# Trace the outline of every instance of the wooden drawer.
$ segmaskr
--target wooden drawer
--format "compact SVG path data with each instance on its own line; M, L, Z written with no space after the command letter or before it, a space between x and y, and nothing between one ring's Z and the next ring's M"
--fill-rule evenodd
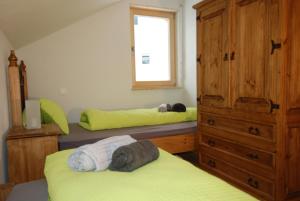
M202 143L206 144L210 147L218 149L235 155L239 157L241 157L247 160L273 168L275 166L275 162L274 155L273 153L266 152L251 148L222 139L203 134L201 138Z
M151 141L159 147L170 153L181 153L185 152L194 151L195 149L195 138L196 134L192 133L189 133L187 134L178 135L174 136L170 136L154 138L150 139L150 141Z
M207 169L227 180L228 180L238 186L243 188L245 190L260 196L264 199L267 200L273 200L274 190L273 182L270 180L264 179L264 178L240 169L220 160L218 160L215 158L211 156L205 154L201 154L200 159L200 165L206 169Z
M55 153L58 149L57 136L46 136L44 137L37 137L31 138L15 139L7 140L8 160L8 164L9 182L17 184L18 183L22 183L43 178L44 176L44 167L46 156L50 154Z
M273 126L260 124L249 122L237 120L223 118L208 114L201 114L201 124L209 127L213 127L219 129L226 130L230 132L242 133L242 134L255 137L264 140L275 142L275 138L273 130Z

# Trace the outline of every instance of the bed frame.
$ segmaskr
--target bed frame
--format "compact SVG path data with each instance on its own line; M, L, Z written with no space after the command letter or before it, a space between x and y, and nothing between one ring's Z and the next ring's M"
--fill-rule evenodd
M25 102L28 97L28 86L27 82L26 65L22 59L18 66L18 59L16 56L14 51L12 50L8 59L9 61L9 65L8 69L9 73L10 103L12 118L12 123L13 127L22 127L22 111L25 107ZM149 139L158 146L162 148L171 153L181 153L185 152L194 151L196 146L196 132L189 133L185 133L167 136L160 136L153 138Z

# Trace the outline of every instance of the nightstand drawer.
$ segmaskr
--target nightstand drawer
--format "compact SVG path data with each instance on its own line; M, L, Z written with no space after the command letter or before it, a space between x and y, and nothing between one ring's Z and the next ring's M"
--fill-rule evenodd
M250 161L254 162L273 168L275 165L275 161L274 154L272 153L262 151L237 144L230 141L219 138L218 138L203 134L201 138L202 143L207 145L212 148L221 150L222 151L227 152L229 153Z
M258 194L266 200L272 200L272 196L274 195L274 188L272 180L268 180L256 175L242 170L215 158L205 154L201 154L201 161L200 165L225 179L230 181L239 186L247 190L255 193Z
M260 124L249 122L237 120L223 118L208 114L201 114L201 125L208 127L213 127L213 128L225 130L229 132L241 133L244 135L253 136L261 139L264 140L275 142L276 140L274 136L273 127L274 126Z
M44 137L28 138L21 139L7 140L8 156L8 162L9 182L20 183L26 182L43 178L44 165L46 156L55 152L58 150L57 136L48 136Z
M8 159L8 168L9 182L16 183L14 184L22 183L43 178L44 176L44 167L46 156L55 152L58 151L58 136L61 131L56 125L50 124L42 125L42 128L38 129L27 129L20 127L14 127L10 129L6 141L7 145Z

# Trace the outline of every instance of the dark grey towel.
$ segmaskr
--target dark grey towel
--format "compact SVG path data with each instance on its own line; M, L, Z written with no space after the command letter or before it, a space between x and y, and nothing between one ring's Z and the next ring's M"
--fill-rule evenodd
M186 112L186 106L184 104L180 103L175 103L177 104L172 105L172 109L170 109L174 112Z
M109 167L110 170L117 171L126 172L130 172L152 161L156 160L159 156L159 151L157 147L151 142L147 140L142 140L144 141L139 141L131 144L119 147L113 154L112 157L112 161Z

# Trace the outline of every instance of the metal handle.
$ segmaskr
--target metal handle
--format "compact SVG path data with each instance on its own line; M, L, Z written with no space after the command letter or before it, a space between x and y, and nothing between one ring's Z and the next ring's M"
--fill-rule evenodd
M260 132L258 128L250 127L249 126L248 132L252 135L256 135L256 136L260 135Z
M282 45L280 44L282 43L275 43L275 41L273 40L271 40L272 50L271 51L271 55L274 54L275 50L276 49L280 49Z
M197 58L197 61L200 65L201 63L201 56L200 54Z
M259 187L259 182L253 179L254 178L249 178L247 181L248 185L254 188L258 189Z
M250 153L245 155L247 156L247 157L252 160L258 160L259 158L258 154Z
M214 125L215 124L215 120L211 119L208 119L207 122L209 125Z
M208 145L212 146L212 147L216 145L215 141L210 139L208 141Z
M235 58L235 52L234 51L231 53L230 60L234 60Z
M216 166L216 162L213 160L209 160L207 163L209 166L215 168Z
M228 61L228 53L225 53L223 60L226 61Z

